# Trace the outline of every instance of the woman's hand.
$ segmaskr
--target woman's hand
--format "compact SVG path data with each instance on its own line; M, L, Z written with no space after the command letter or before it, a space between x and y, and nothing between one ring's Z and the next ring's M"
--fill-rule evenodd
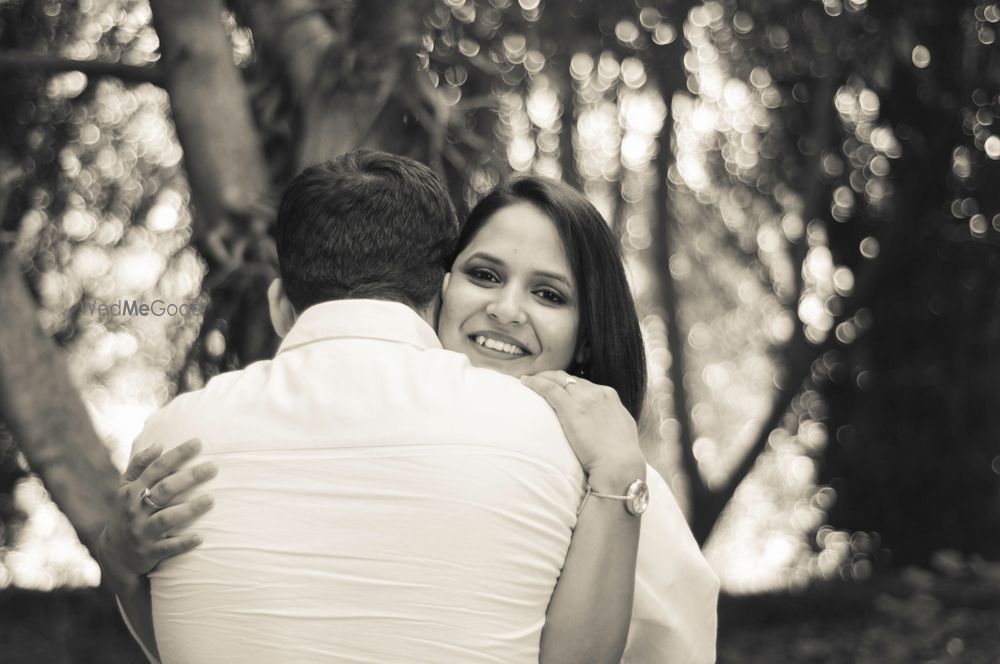
M554 410L562 426L567 439L588 476L589 483L596 491L617 494L621 494L632 480L645 477L645 462L638 443L638 435L635 421L622 404L616 391L609 387L595 384L584 379L571 376L564 371L546 371L520 379L524 384L545 398Z
M197 534L171 535L173 531L192 522L210 509L214 501L208 495L177 502L178 496L214 477L218 471L214 463L206 462L181 470L182 466L197 455L201 448L200 440L192 439L162 455L162 445L155 444L135 456L124 473L112 513L100 537L99 550L102 566L106 572L121 577L140 576L153 570L162 560L191 550L202 542Z

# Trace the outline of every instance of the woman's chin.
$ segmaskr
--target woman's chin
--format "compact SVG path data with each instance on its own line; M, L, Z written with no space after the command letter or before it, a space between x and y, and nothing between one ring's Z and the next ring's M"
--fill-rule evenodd
M544 371L555 370L566 370L567 367L561 365L555 366L536 357L528 357L508 360L484 357L480 354L472 353L467 356L472 366L479 368L490 369L519 379L523 376L536 374Z
M480 357L474 357L470 356L469 359L472 366L479 368L490 369L517 378L527 374L534 373L530 361L518 360L502 360Z

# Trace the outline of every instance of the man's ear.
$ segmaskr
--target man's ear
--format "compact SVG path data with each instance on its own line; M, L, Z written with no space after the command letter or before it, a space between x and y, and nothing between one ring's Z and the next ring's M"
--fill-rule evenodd
M271 322L278 336L284 338L295 322L297 316L293 306L284 290L281 278L277 278L272 281L267 291Z
M446 292L450 283L451 273L447 272L444 276L442 284L441 292L442 298Z

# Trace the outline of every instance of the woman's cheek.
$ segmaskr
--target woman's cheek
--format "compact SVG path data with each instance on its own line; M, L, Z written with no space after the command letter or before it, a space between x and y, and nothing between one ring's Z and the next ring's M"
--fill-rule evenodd
M453 316L459 316L468 314L470 309L475 306L475 288L467 279L461 278L453 278L449 288L443 299L443 305L445 309L450 311Z
M558 358L559 369L563 369L571 364L572 356L575 348L578 323L576 309L564 308L562 309L549 309L545 318L545 339L543 343L552 353L553 359Z
M438 321L438 335L445 347L455 344L460 337L460 328L463 321L469 317L472 306L470 294L470 285L467 280L460 277L453 277L447 289L443 294L441 314Z

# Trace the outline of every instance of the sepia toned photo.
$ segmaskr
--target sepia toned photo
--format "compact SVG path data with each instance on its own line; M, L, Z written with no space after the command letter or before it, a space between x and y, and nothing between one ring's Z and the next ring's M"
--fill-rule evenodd
M390 663L425 664L998 663L1000 659L1000 50L1000 3L980 0L0 0L0 661L11 664Z

